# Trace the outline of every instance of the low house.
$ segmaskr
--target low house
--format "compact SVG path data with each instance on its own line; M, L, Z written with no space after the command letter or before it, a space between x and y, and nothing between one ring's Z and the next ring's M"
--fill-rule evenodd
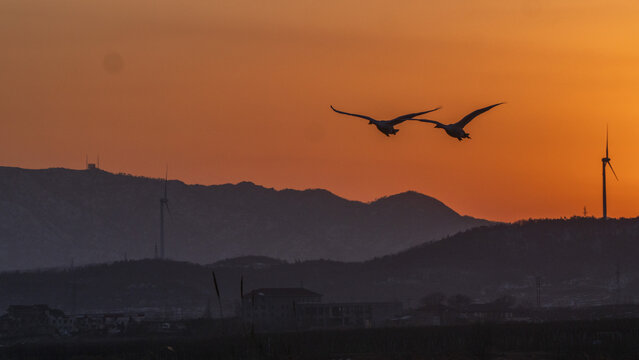
M421 306L420 308L411 311L403 316L394 319L393 324L399 326L437 326L450 325L456 323L458 315L457 311L452 307L442 304L429 304Z
M36 305L9 305L7 312L3 317L2 323L3 331L14 336L43 336L66 335L70 334L73 329L73 321L60 310L50 308L50 307L41 303Z
M462 308L459 312L458 318L461 320L465 320L471 322L509 322L513 320L514 314L514 310L508 307L500 306L497 304L491 303L479 304L473 303Z
M249 322L253 325L255 329L267 331L286 330L296 329L297 324L299 303L320 303L322 295L303 288L262 288L256 289L245 295L242 300L240 315L245 322Z
M369 328L385 325L387 321L402 312L402 304L398 302L350 302L348 303L305 303L299 304L299 310L298 323L301 328L308 329L331 328L350 328L355 327L362 328Z
M145 317L144 313L136 313L132 314L122 313L104 313L102 314L90 314L80 315L75 318L76 327L80 333L113 334L117 334L124 333L131 324L138 324L143 321Z
M303 288L263 288L252 291L243 298L239 316L246 323L250 323L255 330L262 331L288 331L306 329L360 327L370 327L381 326L388 320L402 311L402 305L398 302L359 302L321 303L322 295Z

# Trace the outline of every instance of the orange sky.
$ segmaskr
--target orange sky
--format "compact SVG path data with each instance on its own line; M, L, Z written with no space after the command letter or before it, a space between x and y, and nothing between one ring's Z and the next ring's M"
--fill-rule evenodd
M436 197L460 213L496 220L581 215L584 204L593 215L601 216L601 166L606 122L610 126L612 162L621 181L608 184L610 216L639 216L639 166L635 160L639 151L639 1L539 0L499 0L402 1L306 0L232 1L106 0L5 0L0 7L0 166L82 168L85 154L100 154L104 170L160 177L168 162L171 176L189 183L215 184L248 180L273 188L325 188L349 199L367 200L411 189ZM443 105L431 118L451 123L472 110L500 101L508 102L475 119L467 129L473 139L461 143L426 124L404 123L396 136L388 139L363 120L334 114L329 107L386 118ZM106 71L104 57L116 53L124 60L121 70Z

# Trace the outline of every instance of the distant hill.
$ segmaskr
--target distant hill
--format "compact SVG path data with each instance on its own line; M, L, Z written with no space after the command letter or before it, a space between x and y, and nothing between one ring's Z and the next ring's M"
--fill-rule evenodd
M179 181L168 181L170 216L166 216L166 253L169 258L205 264L228 258L249 255L268 256L285 260L328 259L346 261L360 261L393 253L473 227L491 224L487 221L459 215L436 199L412 191L365 203L343 199L325 190L277 190L265 188L248 182L213 186L187 185ZM159 237L159 201L163 186L162 180L91 170L50 169L40 170L0 167L0 270L39 268L95 263L118 260L152 258L155 244Z
M222 261L206 266L180 262L152 260L119 262L107 265L94 265L76 269L0 274L0 311L9 304L47 303L68 310L72 301L72 294L75 290L78 311L130 308L189 309L202 312L209 298L215 300L212 286L211 271L215 271L219 282L226 313L231 312L240 292L239 282L243 275L245 292L261 287L305 287L324 294L325 300L347 301L364 300L398 300L413 306L425 295L436 291L450 295L461 293L480 300L491 300L506 294L513 295L521 303L535 304L536 294L535 278L540 277L542 284L542 305L571 305L606 304L639 300L639 219L603 220L588 218L575 218L568 220L538 220L471 229L436 242L418 246L400 253L364 262L353 263L319 260L289 263L262 257L245 257ZM617 269L619 269L619 284L617 288Z

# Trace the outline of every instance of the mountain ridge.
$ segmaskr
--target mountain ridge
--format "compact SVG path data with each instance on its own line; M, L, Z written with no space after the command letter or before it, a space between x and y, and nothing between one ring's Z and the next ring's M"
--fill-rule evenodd
M248 255L270 256L287 260L324 258L345 261L360 261L396 252L476 226L494 224L488 221L460 215L434 198L414 192L406 192L381 198L368 203L345 199L323 189L294 190L269 188L246 181L235 184L209 185L188 185L178 179L167 182L170 213L166 217L166 250L170 258L204 264L227 258ZM133 259L151 258L159 235L159 199L163 190L163 180L125 174L114 174L101 170L75 170L60 168L36 170L0 166L0 251L0 270L61 266L68 263L84 264L128 258Z

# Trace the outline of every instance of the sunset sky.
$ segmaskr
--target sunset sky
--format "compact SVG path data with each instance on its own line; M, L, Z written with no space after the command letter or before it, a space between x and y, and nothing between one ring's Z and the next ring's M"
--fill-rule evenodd
M247 181L274 188L324 188L349 199L366 201L411 189L435 197L462 214L509 222L526 218L582 215L584 205L592 215L601 216L601 164L608 122L612 163L621 181L609 181L609 216L635 217L639 210L639 1L611 0L459 0L435 1L273 0L265 1L193 0L181 2L164 0L3 0L0 9L0 165L33 168L62 167L83 168L85 155L100 157L104 170L161 178L168 162L170 177L187 183L214 184ZM503 101L508 102L475 119L466 129L473 139L461 143L429 125L415 122L402 123L396 136L387 138L364 120L333 113L328 106L385 119L438 106L444 107L429 118L452 123L474 109Z

